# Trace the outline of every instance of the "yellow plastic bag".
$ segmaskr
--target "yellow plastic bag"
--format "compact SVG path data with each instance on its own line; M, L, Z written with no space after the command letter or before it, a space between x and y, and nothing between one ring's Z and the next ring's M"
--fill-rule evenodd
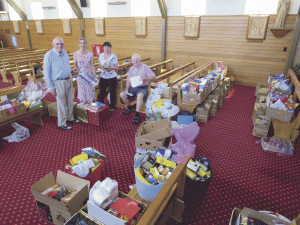
M88 160L88 155L85 153L80 153L82 154L73 157L70 161L71 165L73 166L79 163L79 161L83 160L84 161Z

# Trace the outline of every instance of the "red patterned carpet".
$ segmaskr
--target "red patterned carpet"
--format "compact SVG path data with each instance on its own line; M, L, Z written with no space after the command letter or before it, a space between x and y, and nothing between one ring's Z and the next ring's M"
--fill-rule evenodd
M255 88L235 85L223 104L223 108L219 109L215 117L210 118L207 123L199 123L201 130L195 141L197 146L195 155L201 155L211 160L213 175L205 197L196 197L187 203L183 217L183 224L200 224L207 225L216 224L223 225L229 223L231 212L234 207L242 208L247 207L257 210L276 211L290 219L296 217L300 212L300 182L299 139L296 144L296 153L292 156L284 156L264 151L257 142L259 138L252 136L252 128L251 117L255 101L254 92ZM138 127L132 125L133 114L125 117L121 115L122 110L118 109L113 112L111 119L100 127L89 124L75 124L72 131L59 130L56 125L56 118L52 117L43 118L45 125L41 127L27 122L22 124L30 129L31 137L19 143L9 143L1 138L12 133L13 129L0 130L0 177L0 218L1 224L28 224L33 225L50 223L40 219L34 199L29 188L37 181L51 171L56 175L56 170L63 170L66 163L74 156L80 153L82 148L92 146L107 156L103 166L102 177L110 177L118 181L120 190L125 193L129 192L129 185L135 184L133 169L133 157L135 153L134 135ZM199 195L195 186L194 190L195 196Z

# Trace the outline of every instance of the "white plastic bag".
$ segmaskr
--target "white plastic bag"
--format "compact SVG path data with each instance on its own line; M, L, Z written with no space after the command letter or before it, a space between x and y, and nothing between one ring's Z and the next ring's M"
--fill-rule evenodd
M83 160L82 160L76 165L72 167L72 171L77 174L77 175L81 177L85 177L89 174L90 170L90 168L94 167L96 165L94 164L92 159L90 159L85 161Z
M160 99L160 95L158 94L158 90L156 89L151 89L151 92L149 96L148 97L146 104L146 108L151 108L153 103L156 102Z
M26 139L26 138L30 137L29 129L17 123L12 123L12 127L13 127L17 130L14 132L9 136L3 138L3 139L8 141L9 142L19 142Z

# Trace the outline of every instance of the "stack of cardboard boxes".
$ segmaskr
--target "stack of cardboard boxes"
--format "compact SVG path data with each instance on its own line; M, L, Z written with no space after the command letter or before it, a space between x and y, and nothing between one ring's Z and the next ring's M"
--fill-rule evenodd
M207 100L211 102L211 107L210 116L215 116L218 108L219 100L219 96L217 95L209 95Z
M211 109L211 101L206 100L199 106L197 106L196 111L196 121L201 122L207 122L210 115Z

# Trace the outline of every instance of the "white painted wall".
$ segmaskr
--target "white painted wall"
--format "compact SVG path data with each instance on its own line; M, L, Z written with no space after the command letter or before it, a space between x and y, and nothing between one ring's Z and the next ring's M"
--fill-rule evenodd
M246 12L245 11L246 0L207 0L206 3L206 11L205 15L242 15Z
M205 15L244 15L245 11L246 0L206 0L206 11ZM99 1L106 1L106 11L107 17L131 17L131 0L122 0L128 3L125 5L108 5L107 2L110 1L117 1L115 0L96 0ZM43 6L53 6L57 8L53 10L43 10L44 19L60 19L58 1L68 1L66 0L41 0ZM168 13L167 11L168 16L181 16L181 0L165 0L167 5ZM28 19L31 20L33 19L31 7L31 0L15 0L27 15ZM161 16L160 11L158 5L157 0L140 0L143 1L150 1L151 5L151 16ZM81 7L83 14L83 18L92 18L91 7L93 7L91 0L87 0L88 7ZM291 4L289 14L297 14L299 9L300 4L300 0L291 0ZM10 11L6 0L0 0L5 11ZM10 15L14 17L11 19L20 19L15 12L10 12ZM70 18L77 18L73 11ZM76 0L77 3L80 7L80 0ZM273 0L277 2L279 0ZM98 17L104 17L99 15Z

